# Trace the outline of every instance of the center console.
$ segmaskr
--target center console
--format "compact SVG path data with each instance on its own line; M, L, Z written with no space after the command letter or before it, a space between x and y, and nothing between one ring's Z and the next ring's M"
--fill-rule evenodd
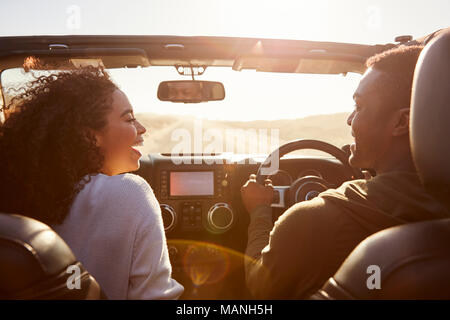
M191 166L183 165L182 169L176 167L170 168L160 168L157 173L159 178L160 185L158 189L159 194L157 196L160 202L164 225L166 232L174 230L191 232L206 230L212 233L223 233L229 230L232 226L235 219L233 210L231 206L230 177L230 173L222 166L209 166L210 168L200 170L195 166Z

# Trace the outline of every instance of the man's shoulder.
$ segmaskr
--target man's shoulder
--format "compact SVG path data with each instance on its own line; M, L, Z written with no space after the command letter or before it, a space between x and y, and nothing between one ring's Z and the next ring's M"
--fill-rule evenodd
M343 182L339 187L333 188L328 189L320 194L319 197L325 199L331 199L348 200L355 197L355 196L360 197L366 197L368 190L368 184L373 183L372 179L366 180L368 179L354 179L356 180L351 180Z
M339 187L335 189L329 189L322 194L327 197L351 200L355 200L359 202L365 202L374 195L381 195L384 197L388 197L394 193L398 192L402 193L411 190L420 193L424 191L417 174L418 173L398 171L399 172L390 172L381 174L368 179L361 179L346 181Z
M308 201L303 201L295 204L286 211L286 217L290 215L290 219L311 219L316 220L322 217L328 219L336 215L340 215L343 210L348 207L353 205L357 202L365 203L367 195L367 186L368 180L362 179L345 181L337 188L331 188L321 193L316 197Z
M391 188L397 188L403 184L407 184L413 186L417 184L417 175L413 173L401 173L392 173L376 176L370 179L359 179L346 181L336 188L332 188L322 192L314 199L297 203L292 206L282 215L283 219L290 220L305 220L307 219L317 221L322 217L324 220L329 219L333 216L340 215L344 211L350 210L356 212L363 210L380 210L373 199L381 195L386 198L386 192L389 192Z
M315 198L308 201L303 201L295 204L288 209L281 215L277 221L277 224L292 225L310 225L315 221L323 220L320 218L326 216L330 217L335 214L340 209L335 204L320 196Z

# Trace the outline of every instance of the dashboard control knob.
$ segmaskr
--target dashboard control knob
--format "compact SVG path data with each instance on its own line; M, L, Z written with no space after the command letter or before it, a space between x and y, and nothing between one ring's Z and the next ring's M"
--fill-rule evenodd
M309 191L305 196L305 201L308 201L316 197L320 194L320 192L316 190L311 190L313 191Z
M307 201L312 199L319 195L322 192L328 189L328 187L324 184L319 181L321 178L311 176L307 176L302 178L306 180L306 181L296 188L295 196L295 200L296 202Z
M176 226L177 220L177 215L174 209L169 205L165 204L161 204L160 207L164 226L164 230L167 232L172 230Z
M218 233L222 233L228 231L231 227L233 223L234 219L234 214L231 208L228 204L224 203L216 203L208 210L207 220L209 228L214 232Z

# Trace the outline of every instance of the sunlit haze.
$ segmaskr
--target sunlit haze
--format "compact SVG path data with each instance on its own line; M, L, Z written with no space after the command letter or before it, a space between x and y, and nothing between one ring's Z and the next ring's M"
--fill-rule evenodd
M149 1L25 1L7 1L0 4L0 36L27 35L88 34L124 34L252 37L328 41L370 44L393 42L395 36L406 34L419 37L448 26L450 19L450 0L420 1L260 1L222 1L202 0L180 1L171 0ZM137 113L149 112L163 114L192 115L209 119L228 120L243 120L297 118L318 114L349 112L353 106L352 94L358 83L360 75L350 74L345 77L338 75L332 76L266 73L251 71L233 71L229 68L209 68L198 80L211 80L224 82L226 97L224 101L195 104L177 104L159 101L155 96L159 81L189 78L178 75L174 68L160 68L152 67L144 70L123 70L111 71L111 75L128 96Z

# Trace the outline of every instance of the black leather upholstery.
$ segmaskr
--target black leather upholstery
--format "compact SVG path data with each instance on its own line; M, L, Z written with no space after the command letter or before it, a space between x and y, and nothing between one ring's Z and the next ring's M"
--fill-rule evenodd
M369 237L359 244L342 265L335 275L315 294L310 298L315 299L450 299L450 218L404 225L384 230ZM420 56L415 72L412 97L410 133L413 156L417 169L426 189L448 206L450 206L450 138L450 29L428 43ZM368 288L367 281L374 273L367 270L372 264L380 267L380 288Z
M94 299L105 298L98 284L76 259L67 244L48 226L36 220L18 215L0 214L0 299ZM70 265L76 265L80 270L80 289L68 289L67 280L76 273L66 271Z
M411 145L414 161L425 187L432 193L448 205L450 205L450 167L449 163L450 155L450 145L449 141L450 133L450 28L445 32L441 32L440 36L434 39L424 48L415 71L414 88L412 96L411 125Z
M346 260L338 271L313 298L318 299L450 299L450 219L444 219L410 224L387 229L370 236L358 246ZM377 265L380 269L380 289L368 289L367 280L373 274L367 270L370 265Z

